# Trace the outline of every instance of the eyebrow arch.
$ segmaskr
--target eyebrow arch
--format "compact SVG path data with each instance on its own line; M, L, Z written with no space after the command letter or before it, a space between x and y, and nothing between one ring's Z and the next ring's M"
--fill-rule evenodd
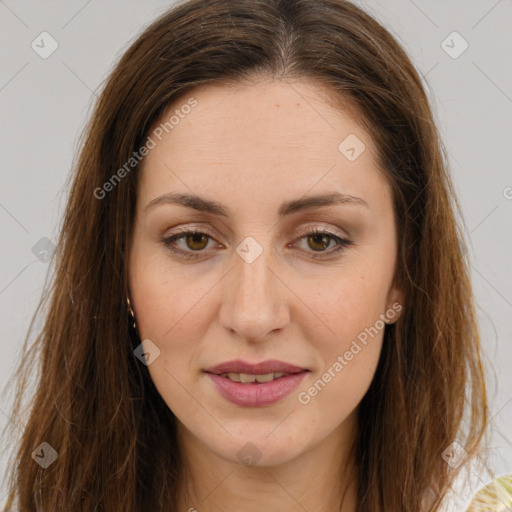
M287 215L300 211L325 206L329 206L337 204L359 205L369 208L368 203L360 197L353 196L336 192L332 193L307 197L283 202L279 208L278 213L279 218L283 218ZM227 207L216 201L206 199L193 194L183 193L167 193L154 199L147 204L144 211L151 209L160 204L175 204L180 205L200 211L210 213L214 215L226 217L232 216L232 211Z

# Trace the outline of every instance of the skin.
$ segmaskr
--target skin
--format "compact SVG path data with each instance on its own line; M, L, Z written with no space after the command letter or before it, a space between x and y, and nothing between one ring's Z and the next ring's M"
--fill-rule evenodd
M306 405L298 400L348 350L355 338L395 304L402 304L402 294L393 281L396 259L396 235L391 190L375 159L375 148L369 135L347 112L331 107L320 85L305 79L296 82L262 81L246 86L201 86L168 109L165 120L191 96L199 102L145 157L139 181L135 226L129 257L129 288L140 337L151 340L161 352L147 368L162 398L177 417L178 439L186 463L187 484L181 488L180 509L203 512L227 510L262 511L355 511L357 478L351 478L354 461L348 452L357 430L357 407L371 383L382 347L383 328L364 346ZM297 389L276 404L260 407L240 407L224 399L203 370L232 358L256 362L275 358L310 370ZM364 199L368 206L347 203L313 208L278 218L278 207L284 201L335 191ZM192 193L220 202L231 210L234 216L224 217L165 202L145 209L153 199L170 192ZM175 240L175 246L200 257L188 260L173 253L161 239L176 233L176 227L206 229L209 237ZM356 134L367 148L352 162L337 147L350 134ZM235 250L248 235L256 239L263 252L249 264ZM317 227L354 242L336 254L336 239L312 239L306 235ZM255 465L245 465L236 454L249 442L256 446L260 457Z

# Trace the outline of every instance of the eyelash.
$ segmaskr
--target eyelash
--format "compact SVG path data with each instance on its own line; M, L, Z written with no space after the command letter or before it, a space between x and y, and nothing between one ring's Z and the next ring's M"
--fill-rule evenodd
M212 235L206 231L202 231L189 228L176 234L166 237L162 237L161 241L169 250L178 255L187 259L196 259L201 257L205 250L193 251L186 251L179 249L174 245L176 241L190 234L200 234L208 236L211 239L215 239ZM319 252L319 254L324 254L327 256L313 256L313 259L320 259L330 257L335 254L343 252L349 246L353 245L353 242L347 239L342 238L328 231L316 228L302 236L299 240L301 240L310 236L319 234L321 235L325 235L337 242L338 247L328 252L324 251Z

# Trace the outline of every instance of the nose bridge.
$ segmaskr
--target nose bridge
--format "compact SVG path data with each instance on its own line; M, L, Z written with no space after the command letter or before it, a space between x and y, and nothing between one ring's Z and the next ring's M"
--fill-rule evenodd
M224 294L222 308L223 313L222 318L224 326L236 332L242 338L254 340L262 339L273 330L283 328L288 317L282 289L283 285L275 274L275 263L271 249L261 244L252 237L247 237L236 249L237 254L233 255L235 268L229 274L226 293Z

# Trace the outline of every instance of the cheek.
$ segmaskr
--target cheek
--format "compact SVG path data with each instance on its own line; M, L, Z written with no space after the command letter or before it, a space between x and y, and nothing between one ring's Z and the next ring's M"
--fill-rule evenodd
M143 247L132 252L130 272L130 289L138 327L141 337L154 339L167 344L169 340L185 340L192 341L189 331L200 324L208 313L205 309L202 301L216 282L216 277L208 272L199 277L192 267L188 267L176 264L161 251L150 247Z
M333 354L332 358L323 370L314 375L306 387L299 392L297 399L304 412L304 427L319 420L324 425L317 425L319 429L330 429L342 424L357 408L370 386L378 363L382 340L382 336L376 336L368 346L359 345L359 347L352 346L348 351L351 355L349 360L346 352Z
M301 391L298 397L298 402L306 407L311 418L322 417L329 411L329 422L336 424L343 422L357 406L367 391L373 379L381 353L385 324L380 315L386 312L383 308L385 293L370 286L362 286L359 279L342 281L343 286L319 295L311 308L322 321L310 326L307 336L319 356L318 363L306 386Z
M140 339L151 339L160 351L159 356L147 367L152 380L161 396L173 412L187 411L187 415L200 414L200 410L195 410L196 404L184 390L193 389L197 376L194 372L201 353L201 344L211 312L207 305L208 290L214 285L215 279L205 275L202 279L195 279L186 273L183 268L176 267L165 258L152 258L150 254L145 258L140 254L133 258L133 271L130 275L130 286Z
M372 272L353 271L349 274L341 274L327 281L324 288L313 293L310 288L303 291L302 295L312 314L317 320L314 327L317 329L320 325L324 335L322 339L326 347L336 351L347 350L352 340L359 338L364 339L364 332L375 327L376 323L380 332L384 327L381 317L385 310L390 277L386 275L378 276L375 268ZM318 336L311 336L312 340L319 339Z
M359 264L327 281L322 288L317 288L313 294L310 288L301 292L315 320L304 335L310 340L319 356L315 373L310 381L310 385L299 398L299 402L311 407L310 412L318 408L317 413L321 415L326 406L340 421L356 407L370 386L379 360L386 325L383 318L386 311L386 300L392 276L392 261L381 263L369 258L367 260L361 259Z

